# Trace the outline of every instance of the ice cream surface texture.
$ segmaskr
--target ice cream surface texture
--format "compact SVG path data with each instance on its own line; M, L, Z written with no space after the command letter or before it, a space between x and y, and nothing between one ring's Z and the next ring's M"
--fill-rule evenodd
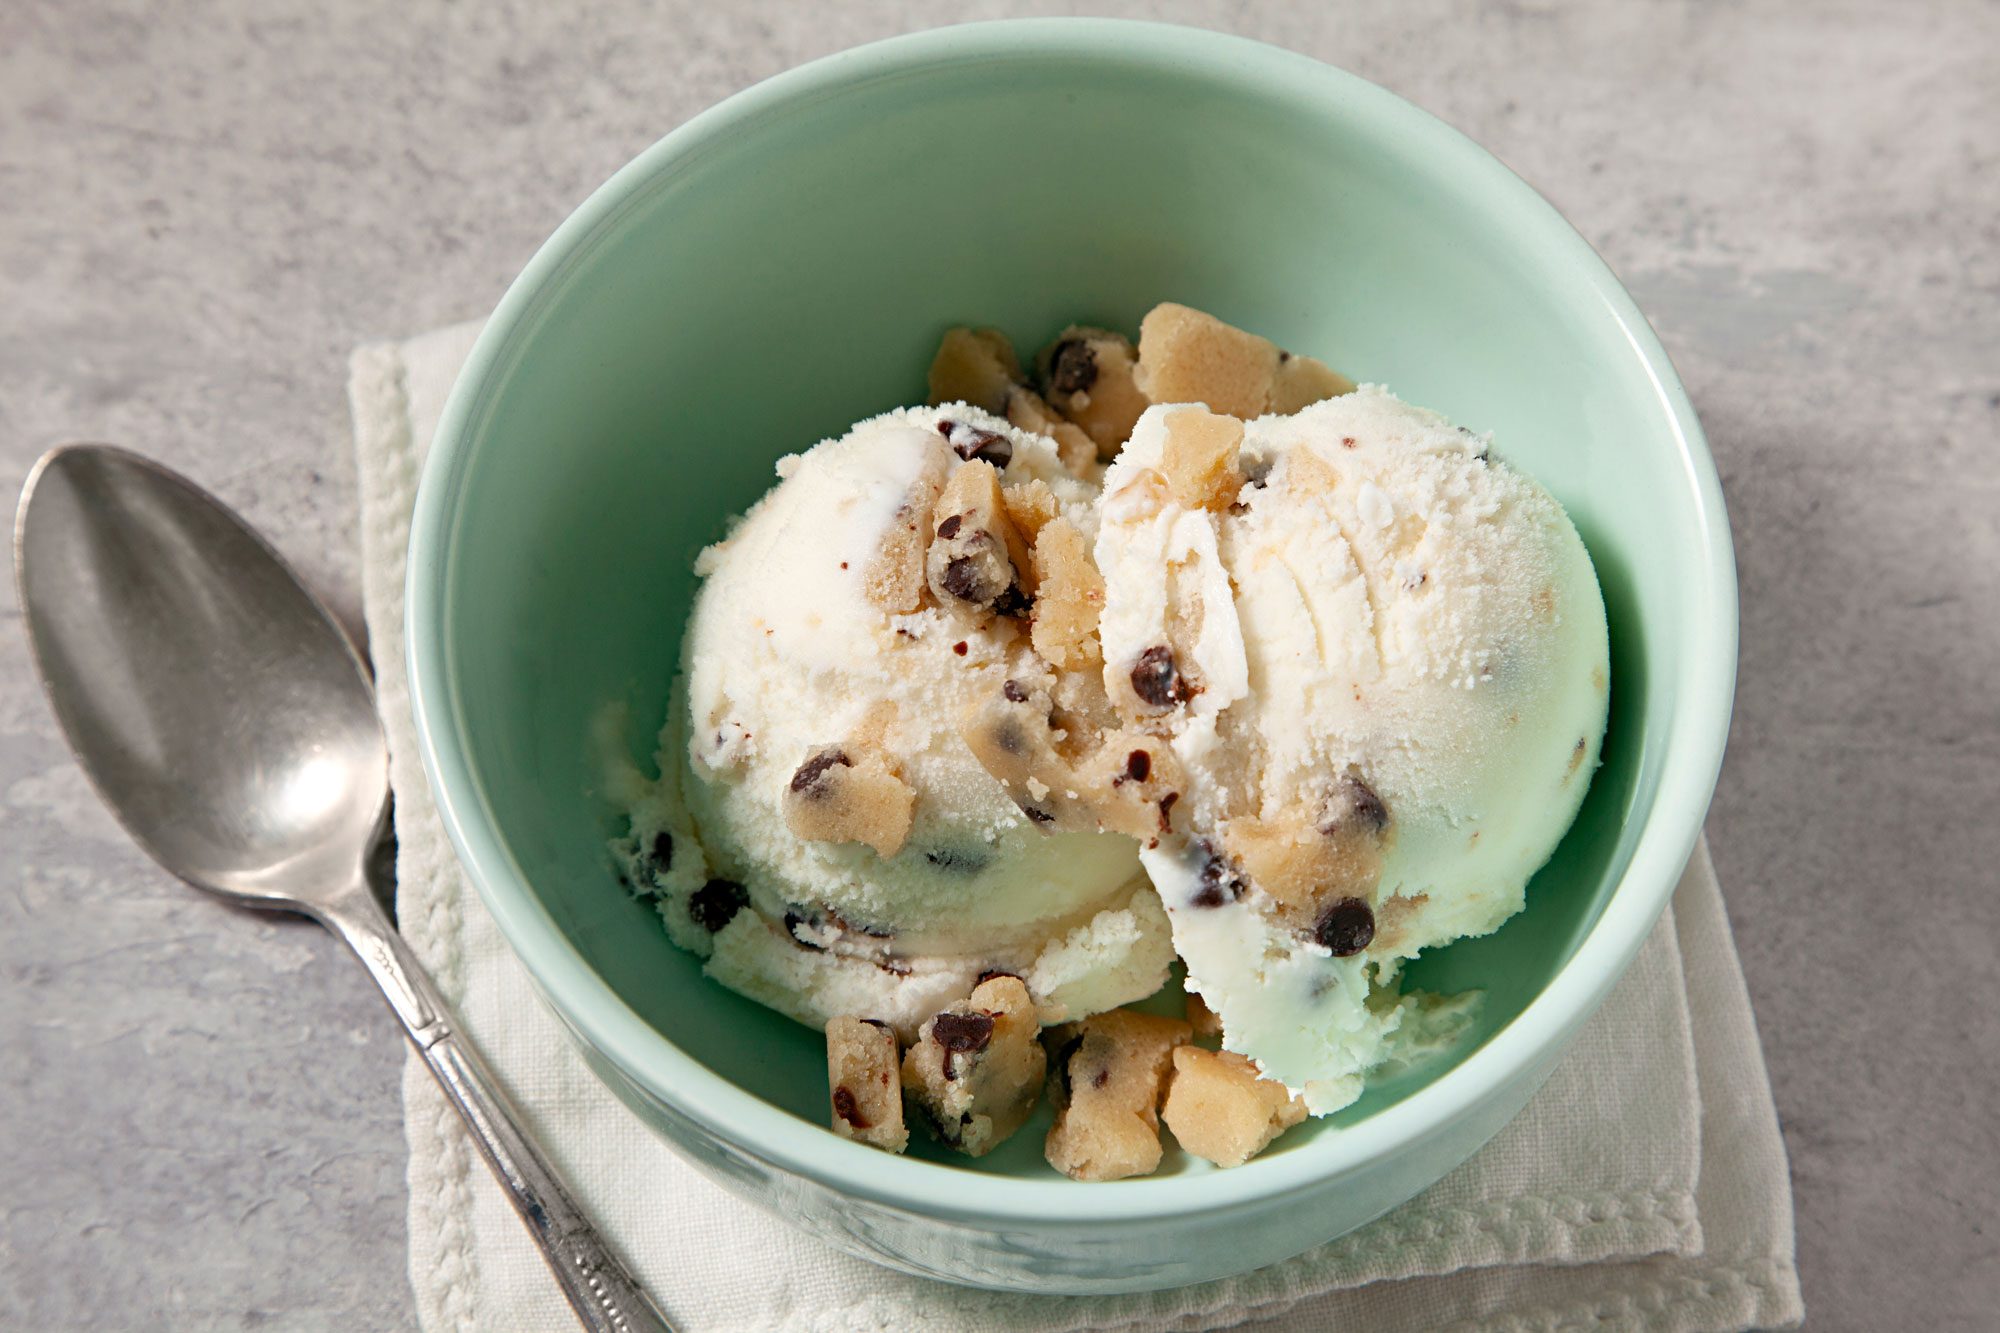
M969 993L983 972L1010 971L1026 979L1047 1022L1079 1017L1154 993L1172 961L1166 921L1128 838L1089 830L1045 834L979 765L960 736L959 719L971 697L998 691L1029 639L1026 620L928 591L926 559L944 544L923 529L956 470L998 481L1000 489L1091 529L1093 489L1067 473L1050 441L963 406L895 411L779 464L780 483L696 564L703 581L687 630L655 784L624 773L618 794L634 807L633 837L621 847L633 882L656 890L671 936L724 984L815 1027L842 1013L883 1019L908 1040L924 1020ZM981 572L945 560L935 575L968 584Z
M1146 316L1136 344L1117 331L1071 324L1030 362L997 330L950 330L929 372L932 406L891 411L779 463L777 485L704 553L654 777L615 763L610 794L632 817L616 850L630 885L655 899L671 937L719 982L827 1033L831 1122L845 1136L898 1152L907 1136L885 1093L896 1061L909 1119L961 1153L982 1154L1023 1124L1047 1077L1059 1112L1047 1159L1075 1179L1107 1180L1155 1168L1164 1124L1189 1152L1230 1167L1261 1151L1294 1122L1351 1104L1369 1076L1450 1044L1477 999L1404 993L1401 967L1424 950L1495 930L1523 907L1526 886L1573 821L1599 759L1610 686L1605 610L1585 546L1557 501L1466 429L1194 309L1164 304ZM1189 1021L1114 1011L1161 988L1177 955L1186 967Z
M1440 943L1491 932L1522 907L1524 886L1570 825L1596 766L1608 701L1608 653L1603 605L1587 552L1561 507L1530 479L1490 457L1486 442L1373 386L1285 415L1239 424L1186 405L1149 408L1104 479L1095 555L1107 587L1100 628L1108 692L1135 721L1166 734L1185 774L1184 823L1140 855L1169 912L1191 986L1222 1019L1224 1040L1323 1114L1352 1101L1417 1002L1386 989L1402 961Z

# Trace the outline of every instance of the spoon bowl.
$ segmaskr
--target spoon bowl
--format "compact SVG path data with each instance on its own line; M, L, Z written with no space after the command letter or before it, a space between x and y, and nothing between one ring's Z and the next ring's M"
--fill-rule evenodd
M70 445L46 454L28 478L16 533L16 566L32 650L58 720L100 795L135 840L156 860L193 885L252 905L306 908L329 903L379 832L388 800L387 752L365 666L347 636L268 544L193 484L141 456L108 445Z

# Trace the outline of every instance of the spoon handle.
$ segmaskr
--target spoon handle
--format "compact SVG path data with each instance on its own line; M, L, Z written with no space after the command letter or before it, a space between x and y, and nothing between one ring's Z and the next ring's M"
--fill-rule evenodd
M582 1325L594 1333L672 1333L671 1325L610 1249L521 1127L520 1118L475 1050L453 1031L450 1008L366 886L362 884L315 914L349 944L377 982L412 1042L466 1125L475 1144L529 1230Z

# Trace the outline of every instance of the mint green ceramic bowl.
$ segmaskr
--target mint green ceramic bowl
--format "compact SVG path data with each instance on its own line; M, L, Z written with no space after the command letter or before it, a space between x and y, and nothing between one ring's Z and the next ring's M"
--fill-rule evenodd
M470 877L547 1000L606 1083L665 1138L726 1186L849 1250L907 1270L965 1283L1058 1292L1139 1291L1208 1279L1277 1261L1370 1220L1443 1176L1517 1112L1630 962L1667 899L1697 834L1724 746L1735 659L1733 562L1717 480L1688 402L1647 324L1602 263L1546 202L1470 141L1381 89L1300 56L1207 32L1109 21L971 25L894 40L824 59L741 93L675 131L619 173L562 225L506 295L455 389L424 472L411 547L408 628L416 713L433 790ZM1032 348L1074 317L1126 328L1162 298L1201 307L1483 430L1566 503L1596 558L1610 614L1615 678L1607 758L1577 825L1504 930L1421 961L1417 983L1488 991L1481 1045L1454 1065L1386 1086L1229 1173L1172 1155L1156 1177L1106 1184L1071 1183L1040 1162L1038 1124L977 1166L922 1149L891 1158L828 1133L820 1038L710 984L614 880L587 732L607 700L631 703L633 752L651 752L691 588L691 557L771 482L773 460L893 405L919 400L937 335L953 322L995 323Z

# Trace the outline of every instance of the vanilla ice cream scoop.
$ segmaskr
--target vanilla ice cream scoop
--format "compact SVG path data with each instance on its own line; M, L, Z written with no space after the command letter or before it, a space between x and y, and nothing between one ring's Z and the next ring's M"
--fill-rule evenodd
M1525 885L1570 826L1597 763L1609 695L1604 606L1587 552L1561 507L1531 479L1489 456L1488 442L1373 386L1301 410L1240 423L1188 405L1149 408L1105 478L1094 554L1106 586L1100 627L1106 692L1131 722L1167 736L1186 776L1172 831L1140 854L1167 909L1190 985L1222 1019L1226 1042L1325 1113L1353 1100L1412 1009L1387 989L1403 959L1454 939L1491 932L1523 906Z
M969 700L997 693L1028 653L1031 580L1021 526L1063 515L1093 532L1092 488L1071 478L1048 440L961 405L891 412L779 464L780 483L696 564L703 583L688 626L655 781L625 767L612 794L633 811L632 836L618 846L634 888L656 894L673 940L702 957L714 978L807 1024L853 1014L892 1023L907 1041L926 1018L967 994L985 972L1015 972L1029 984L1047 1022L1081 1016L1149 995L1163 983L1172 957L1166 921L1128 838L1086 829L1045 832L974 758L960 734Z

